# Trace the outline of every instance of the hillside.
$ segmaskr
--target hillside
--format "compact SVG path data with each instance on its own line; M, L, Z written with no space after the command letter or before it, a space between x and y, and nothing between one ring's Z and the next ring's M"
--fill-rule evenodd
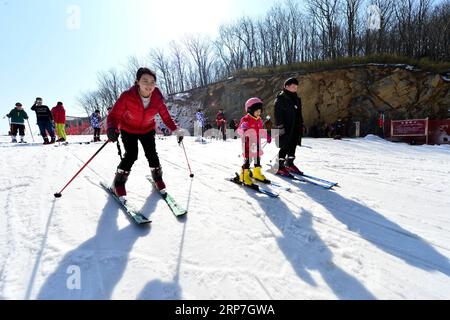
M219 108L224 108L227 117L240 119L244 113L243 106L248 97L259 96L266 104L266 113L273 114L274 99L287 77L296 76L300 82L298 93L302 98L305 123L308 130L314 125L322 126L328 123L334 123L339 117L346 123L361 122L361 134L375 133L379 111L385 112L386 120L393 119L418 118L447 119L450 97L450 78L441 74L423 71L407 65L372 64L352 65L326 70L305 71L249 76L244 75L232 77L225 81L216 83L173 96L168 100L168 104L183 116L183 121L192 131L194 115L197 108L203 108L212 125Z

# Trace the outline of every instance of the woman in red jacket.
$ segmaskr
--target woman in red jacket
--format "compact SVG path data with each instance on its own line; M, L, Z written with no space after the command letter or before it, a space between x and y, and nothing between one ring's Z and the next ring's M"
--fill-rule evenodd
M126 196L125 184L130 173L132 167L138 156L138 142L139 140L143 148L151 170L152 177L158 190L163 193L166 186L162 178L162 171L155 144L155 116L159 114L164 123L172 132L177 130L177 126L171 117L164 102L162 94L156 86L156 74L147 68L140 68L137 72L135 85L128 90L123 92L113 107L107 118L107 131L108 139L113 142L117 141L120 133L122 136L122 140L125 150L125 154L122 160L118 166L112 188L119 198ZM178 143L182 142L183 136L179 134L178 139Z
M56 106L52 108L51 112L55 123L55 126L56 132L59 138L56 142L66 142L65 123L66 121L65 110L62 102L58 102Z

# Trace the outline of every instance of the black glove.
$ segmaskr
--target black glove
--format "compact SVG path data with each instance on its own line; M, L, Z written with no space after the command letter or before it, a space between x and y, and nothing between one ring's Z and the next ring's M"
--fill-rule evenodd
M183 140L184 136L183 135L178 135L177 138L178 145L179 143L180 145Z
M107 131L107 135L108 139L112 142L116 142L117 141L120 134L120 131L116 128L108 128Z

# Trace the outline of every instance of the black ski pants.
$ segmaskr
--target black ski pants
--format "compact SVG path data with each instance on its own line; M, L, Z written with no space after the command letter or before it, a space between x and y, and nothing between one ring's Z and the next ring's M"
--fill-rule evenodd
M155 130L149 132L145 134L132 134L125 131L121 130L122 141L125 149L125 155L117 168L121 169L125 171L130 171L134 163L138 157L138 141L140 141L143 148L150 167L154 168L160 166L160 162L156 151L155 138Z
M24 136L25 134L25 125L19 124L11 124L11 134L12 136L16 136L18 131L20 136Z

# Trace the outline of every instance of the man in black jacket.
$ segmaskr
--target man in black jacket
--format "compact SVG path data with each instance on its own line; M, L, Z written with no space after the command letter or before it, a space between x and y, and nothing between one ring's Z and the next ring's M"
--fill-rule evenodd
M50 144L55 142L55 135L53 123L53 118L52 114L50 110L47 105L42 105L42 98L37 97L34 104L31 108L31 110L36 111L37 123L39 127L41 135L44 140L44 144ZM46 130L50 134L51 138L51 142L48 141Z
M296 148L302 136L303 128L302 103L300 98L297 94L298 85L299 83L296 78L290 78L285 81L283 90L277 96L275 102L275 123L276 127L279 131L279 144L277 145L280 149L278 158L279 166L277 174L284 176L290 176L292 172L301 175L303 174L294 163Z

